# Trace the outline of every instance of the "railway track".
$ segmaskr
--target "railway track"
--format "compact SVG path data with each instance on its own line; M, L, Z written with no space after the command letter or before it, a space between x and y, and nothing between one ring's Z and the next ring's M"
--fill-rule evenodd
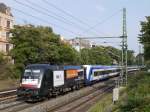
M93 99L97 99L102 95L106 94L106 93L111 91L114 86L114 81L115 83L114 79L112 84L109 83L109 87L108 84L107 86L108 82L112 82L112 80L106 80L108 81L98 83L94 85L86 87L87 88L82 88L81 90L77 91L71 92L63 96L59 96L56 98L54 98L45 102L41 103L31 107L32 108L28 108L20 111L18 112L35 112L33 111L40 112L58 112L56 111L61 112L71 112L77 108L79 108L80 105L84 106L85 103L88 102ZM83 109L80 111L83 112L85 111L82 111ZM93 104L92 102L91 106ZM76 112L78 112L77 110Z
M8 89L10 90L0 91L0 106L5 103L6 104L14 101L17 100L16 90L17 91L16 89Z
M16 93L17 89L8 89L10 90L0 91L0 98L8 95Z
M18 103L22 103L18 101L20 100L17 98L16 91L18 90L14 89L8 89L10 90L1 91L0 94L0 111L4 110L8 108L12 108L10 107L20 104Z
M34 112L34 111L38 112L42 112L46 110L46 112L48 111L51 112L51 111L53 112L62 110L61 108L65 108L64 107L65 105L69 105L70 109L69 107L66 111L67 112L71 111L72 110L76 110L74 109L79 108L79 105L82 105L82 107L85 103L91 101L89 100L96 98L94 97L99 95L97 94L103 94L108 88L107 89L105 85L109 85L113 83L111 82L116 82L112 79L105 81L96 84L92 86L87 87L77 91L71 92L62 96L58 96L57 98L53 98L49 100L46 100L42 102L34 103L27 103L21 100L16 98L16 96L13 97L15 98L11 98L11 96L4 95L6 99L7 100L0 101L0 112ZM71 106L70 105L72 105L75 104L77 105ZM75 101L79 103L77 103L73 102ZM7 92L3 92L4 94ZM6 96L8 97L10 98L6 98ZM80 101L77 100L80 99ZM65 111L61 111L64 112L65 112ZM114 79L116 79L115 77Z
M111 85L107 86L109 87L106 86L100 89L98 89L92 93L89 94L81 98L75 100L65 105L63 105L57 108L58 109L49 110L49 112L84 112L88 110L90 106L91 107L93 104L94 102L95 104L95 101L99 100L99 99L109 92L111 92L114 87L114 85L109 86Z
M0 103L1 103L9 99L11 99L11 100L16 98L17 97L16 92L18 90L14 89L9 89L11 90L1 91L0 94Z

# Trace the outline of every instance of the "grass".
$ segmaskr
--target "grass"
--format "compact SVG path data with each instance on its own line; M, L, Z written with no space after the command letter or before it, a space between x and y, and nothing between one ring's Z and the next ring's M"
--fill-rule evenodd
M104 97L92 107L90 108L89 112L150 112L150 73L142 72L135 75L130 76L128 79L128 85L126 89L120 91L119 101L114 105L112 103L112 94L109 94Z
M125 98L126 97L126 93L124 93L125 89L126 88L120 88L119 92L120 96L119 97L119 101L114 105L112 101L112 93L110 93L106 95L98 102L93 106L90 108L88 112L110 112L115 111L113 112L118 112L117 107L118 109L118 103L121 103L121 100Z
M0 91L3 90L7 90L8 89L17 87L19 84L18 82L20 82L16 79L6 79L4 80L0 80Z
M92 107L90 108L88 112L104 112L105 111L107 106L112 104L112 94L109 93L109 94L104 97L97 103Z

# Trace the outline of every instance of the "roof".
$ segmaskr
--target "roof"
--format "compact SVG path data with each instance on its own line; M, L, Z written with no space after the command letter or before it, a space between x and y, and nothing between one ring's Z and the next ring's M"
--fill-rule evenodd
M33 69L45 69L58 70L59 68L60 67L56 65L44 64L31 64L27 66L26 65L26 69L32 68Z
M13 16L10 11L10 7L7 7L4 3L0 3L0 12L6 14L10 15L8 16ZM9 13L6 12L9 11Z
M40 68L45 69L58 70L64 70L75 69L78 70L76 69L81 69L81 66L69 65L62 66L61 64L61 66L57 65L43 64L31 64L27 66L26 65L26 69L30 68L35 69L42 69Z
M74 69L78 70L76 69L81 69L81 66L69 65L65 65L67 66L63 66L64 70Z

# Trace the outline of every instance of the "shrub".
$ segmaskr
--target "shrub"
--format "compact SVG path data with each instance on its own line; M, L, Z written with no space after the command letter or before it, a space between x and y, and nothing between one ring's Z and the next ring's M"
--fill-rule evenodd
M10 58L6 56L2 53L0 51L0 80L7 79L11 79L9 78L14 79L15 79L20 77L21 71L19 67L20 66L22 65L16 65L12 64Z
M120 111L123 112L150 112L150 85L149 87L150 81L150 73L141 73L137 75L131 79L129 79L129 84L127 88L128 97L126 102L122 105L120 107Z

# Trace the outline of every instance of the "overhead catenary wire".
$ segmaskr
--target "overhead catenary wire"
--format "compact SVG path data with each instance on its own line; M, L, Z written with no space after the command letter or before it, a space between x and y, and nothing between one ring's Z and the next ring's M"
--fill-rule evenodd
M60 19L54 16L49 14L50 13L45 13L45 12L31 6L23 3L19 1L15 0L12 0L19 4L29 8L35 11L44 15L46 15L52 18L67 24L70 24L68 23L67 22Z
M103 20L97 23L86 30L85 31L85 32L95 29L98 25L105 24L103 23L107 21L117 14L123 10L119 9L120 10L116 12L111 15Z
M79 23L80 23L85 26L89 28L91 28L91 26L84 21L76 17L64 10L51 3L46 0L40 0L42 1L46 4L54 8L63 13L69 17L71 17L71 18ZM100 31L98 31L94 29L93 30L94 32L99 35L99 32L103 34L106 34ZM85 33L85 29L83 32Z
M69 25L71 24L67 22L62 20L62 19L56 17L52 15L50 15L50 14L40 10L41 9L37 9L29 5L23 3L16 0L12 0L19 4L29 8L39 13L50 17L62 22ZM79 35L81 35L80 33Z
M43 8L40 6L38 5L38 9L31 6L23 3L19 1L15 0L14 1L19 4L29 8L37 12L50 17L64 23L68 25L70 25L74 26L74 24L76 28L79 29L79 26L77 28L77 25L73 23L71 23L65 19L65 18L60 16L56 14L53 12L53 14L55 14L55 16L50 14L48 11L48 9L44 8ZM29 2L29 3L34 5L35 3L31 2L27 0L25 0ZM41 11L41 9L46 11L48 12ZM83 33L84 32L85 33L83 30L82 28ZM37 5L37 4L35 5L36 7ZM80 36L82 35L80 34L79 34ZM40 7L40 11L39 8ZM50 12L52 13L52 11ZM61 19L63 18L63 20ZM80 28L81 30L81 26ZM58 18L59 17L61 18ZM85 30L85 29L84 28L84 30Z
M12 9L18 12L31 17L37 20L41 21L45 23L50 24L58 28L68 32L75 35L81 35L74 32L63 27L59 25L55 24L43 19L32 15L21 10L11 7Z
M60 21L60 18L64 20L62 21L64 21L71 25L77 27L75 28L79 28L83 30L83 29L84 28L79 25L71 21L63 16L61 16L54 12L44 7L42 7L39 5L35 3L30 1L31 0L24 0L26 1L33 6L36 6L44 11L46 11L49 15L50 13L54 15L52 16L58 17Z
M66 14L72 17L72 19L74 19L78 20L78 23L81 23L85 26L86 25L86 28L84 28L78 24L76 24L76 23L69 20L64 17L59 15L54 12L53 12L50 10L46 8L44 8L37 4L30 1L31 0L26 0L28 3L34 6L39 6L37 7L45 11L50 14L51 13L55 15L55 16L59 18L60 21L60 18L64 20L66 22L68 23L66 24L69 24L78 29L81 29L81 33L82 31L84 36L85 33L86 33L88 32L83 32L87 29L87 27L91 27L89 25L79 19L76 18L72 15L68 13L65 13ZM100 31L96 31L95 29L93 33L93 31L90 31L92 34L96 36L99 35L99 32L103 33ZM64 11L65 10L61 11L61 9L59 8L54 8L58 10L59 9L59 11L64 12L62 13L66 12ZM49 2L47 3L47 1L43 3L46 3L49 5L50 5Z
M89 27L91 26L89 25L85 22L76 17L62 9L51 3L46 0L41 0L44 2L54 8L65 14L75 20Z
M71 24L69 22L66 22L67 21L61 20L60 18L57 18L57 17L50 15L49 13L45 13L44 11L41 11L40 9L37 9L29 5L23 3L16 0L14 0L16 2L24 6L30 8L33 10L40 13L44 15L46 15L50 17L55 18L56 19L57 18L57 20L61 21L62 22L66 24ZM45 11L48 11L48 9L44 9ZM81 36L81 34L78 34L79 36ZM46 1L46 0L43 0L43 1ZM30 2L30 4L33 2ZM89 25L85 23L86 25ZM40 7L41 9L42 7ZM74 17L73 15L72 17ZM28 0L25 0L28 1ZM39 7L39 6L38 7ZM60 9L61 10L61 9ZM68 13L67 13L68 14ZM70 15L71 16L71 15ZM60 16L59 16L60 17ZM65 18L64 18L65 19ZM79 19L80 20L80 19ZM81 21L80 22L81 22ZM82 22L83 23L83 22ZM90 27L91 28L91 27ZM75 34L75 33L74 33Z

